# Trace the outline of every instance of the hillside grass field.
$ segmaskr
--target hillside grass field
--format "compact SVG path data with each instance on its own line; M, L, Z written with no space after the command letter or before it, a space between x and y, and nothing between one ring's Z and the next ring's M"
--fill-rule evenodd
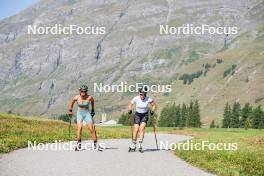
M227 176L225 175L236 176L241 175L260 176L264 175L264 130L259 130L251 129L247 130L241 129L220 129L222 128L208 129L197 128L195 129L189 129L179 130L173 129L167 130L173 134L180 134L184 135L193 136L193 143L200 143L203 141L207 141L211 143L237 143L237 150L233 151L213 150L206 149L204 150L175 150L175 154L189 163L200 168L202 168L210 172L220 175Z
M53 142L57 140L63 141L76 140L76 125L72 122L71 130L71 134L69 138L69 123L63 122L63 121L43 119L32 117L26 117L7 114L0 114L0 153L7 153L16 149L22 148L27 146L29 141L35 141L38 143L48 143ZM98 139L119 138L129 138L129 128L117 127L113 128L109 127L96 127ZM87 129L83 129L83 140L87 140L91 138L90 137Z
M207 141L215 143L238 143L238 151L211 151L207 149L199 151L197 150L175 150L174 153L181 158L193 165L218 175L230 175L234 176L239 175L264 175L264 131L251 129L247 130L241 129L219 129L191 128L186 128L182 129L162 127L164 128L158 128L158 132L163 132L181 135L188 135L193 137L193 143L200 143L203 141ZM73 122L70 137L68 135L68 130L69 124L61 121L36 118L37 117L27 117L8 114L0 114L0 153L7 153L20 148L26 147L28 140L37 142L38 143L48 143L60 140L63 141L75 140L76 125ZM126 126L106 127L96 126L98 138L100 139L121 138L130 138L130 128ZM90 139L87 130L83 130L83 140L87 140ZM152 132L152 127L148 127L146 132Z

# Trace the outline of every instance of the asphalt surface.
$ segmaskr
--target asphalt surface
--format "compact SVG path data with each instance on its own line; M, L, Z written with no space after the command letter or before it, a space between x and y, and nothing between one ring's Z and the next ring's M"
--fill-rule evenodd
M47 150L28 150L28 148L20 149L0 156L0 175L3 176L66 176L110 176L163 176L203 176L212 175L198 168L192 166L174 155L172 151L164 150L156 150L154 135L151 133L145 135L143 146L144 146L144 153L134 152L128 152L128 148L131 142L131 139L119 139L101 140L99 142L105 145L106 149L101 152L88 149L80 151L68 150L63 150L55 151L49 147L51 144L44 145ZM191 138L187 136L164 134L157 134L158 140L163 142L174 143ZM92 141L84 141L83 144L88 144ZM68 143L59 143L62 144L70 144Z

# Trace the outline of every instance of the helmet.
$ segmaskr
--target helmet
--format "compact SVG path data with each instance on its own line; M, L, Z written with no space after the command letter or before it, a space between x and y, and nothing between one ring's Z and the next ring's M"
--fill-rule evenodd
M88 86L87 85L83 85L78 89L81 91L88 91Z

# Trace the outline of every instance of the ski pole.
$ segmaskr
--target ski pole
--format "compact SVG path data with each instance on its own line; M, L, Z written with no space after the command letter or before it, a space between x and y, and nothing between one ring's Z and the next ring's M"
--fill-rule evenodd
M153 130L155 138L156 146L157 150L159 150L157 139L156 132L156 122L154 116L155 115L152 115L153 121L152 119Z
M71 135L71 119L70 115L68 115L69 121L69 125L68 129L69 139Z
M94 115L92 115L93 126L95 133L96 139L97 139L97 135L95 126L94 119L93 120Z
M95 126L94 119L93 120L94 115L92 115L92 118L94 131L96 138L96 144L97 142L97 135ZM104 150L100 148L100 144L99 143L98 149L99 151L103 151Z
M132 120L132 113L128 115L130 116L129 119L130 117L130 122L131 134L131 138L133 142L133 133Z

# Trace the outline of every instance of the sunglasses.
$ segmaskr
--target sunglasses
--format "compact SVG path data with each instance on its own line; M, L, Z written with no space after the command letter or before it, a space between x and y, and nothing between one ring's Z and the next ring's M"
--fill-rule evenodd
M87 93L87 91L79 91L82 93Z

